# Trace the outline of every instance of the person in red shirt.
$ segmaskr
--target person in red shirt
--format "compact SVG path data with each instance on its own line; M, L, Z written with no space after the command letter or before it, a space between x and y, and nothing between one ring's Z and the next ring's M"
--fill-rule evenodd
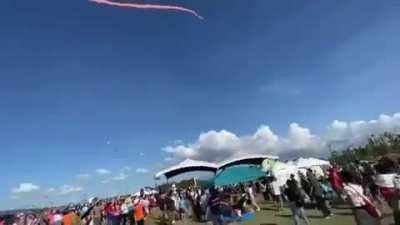
M338 167L333 163L332 166L333 167L329 169L329 181L333 190L334 190L340 197L343 191L343 187L344 188L342 179L340 176Z

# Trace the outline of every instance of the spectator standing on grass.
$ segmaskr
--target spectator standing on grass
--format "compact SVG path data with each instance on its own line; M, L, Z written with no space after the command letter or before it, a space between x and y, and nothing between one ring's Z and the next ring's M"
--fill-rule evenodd
M144 195L146 196L142 199L141 200L142 203L144 207L145 211L146 214L150 214L150 204L149 197L148 195Z
M206 216L206 220L210 222L208 223L214 225L219 225L220 223L221 212L220 208L222 199L221 198L219 192L214 188L216 187L212 187L209 189L210 193L210 197L208 201L207 208Z
M157 203L159 208L161 212L161 224L164 224L166 220L167 222L168 217L167 212L167 207L166 202L167 204L166 195L164 193L160 193L160 195L158 199L157 198Z
M341 178L339 173L339 169L335 163L332 163L332 167L328 170L329 181L333 190L337 193L338 196L340 196L343 190L343 182Z
M173 193L171 190L168 195L165 200L166 200L166 209L168 221L170 225L175 224L175 220L176 212L175 202L173 198L172 199Z
M44 210L40 213L39 218L39 225L49 225L48 216L47 217L47 212L48 211Z
M375 183L376 172L374 168L370 165L366 163L364 165L364 171L362 175L363 177L363 185L374 200L381 202L381 200L379 197L379 189L377 185Z
M361 185L357 182L355 178L350 172L346 171L342 171L341 174L344 183L344 187L343 191L344 195L348 198L352 206L353 214L357 225L380 225L381 221L376 218L371 216L364 208L366 204L365 200L366 196L364 196L364 191Z
M63 217L62 224L65 225L73 225L74 220L74 216L75 216L73 211L72 210L68 210L67 213L66 211Z
M56 210L53 216L53 221L54 225L62 225L63 216L61 214L59 210Z
M374 183L378 186L380 192L389 205L393 210L393 214L394 220L396 225L400 223L400 179L398 173L397 175L398 169L398 164L397 160L394 160L387 157L383 157L383 158L379 160L377 167L377 175Z
M294 225L299 225L300 223L300 219L302 219L306 225L310 225L308 218L304 209L304 196L302 196L301 191L297 182L294 175L292 174L291 173L291 178L286 182L287 187L285 192L290 203L289 204L290 209L292 214L292 218L294 223Z
M262 193L264 200L268 200L267 185L268 187L266 180L264 179L260 184L260 192Z
M280 211L283 205L281 194L281 187L276 177L273 177L272 180L271 184L271 188L273 196L274 207L279 211Z
M102 220L103 214L102 216L103 209L102 205L100 201L98 201L93 208L92 212L91 210L93 225L102 225Z
M247 188L246 191L246 192L249 197L250 202L253 207L254 207L256 211L260 211L260 208L257 203L255 198L255 194L254 190L253 185L254 184L250 183Z
M137 225L144 225L145 223L145 218L146 214L145 209L143 204L138 197L134 201L133 205L134 217L135 221Z
M129 197L125 199L121 205L121 225L130 225L131 220L130 220L132 208L132 201L130 197Z
M205 221L204 215L206 214L207 206L208 198L208 194L203 189L200 199L200 204L202 217L201 220Z
M325 200L323 190L320 183L317 179L315 175L313 173L311 169L308 169L307 172L307 176L311 185L311 189L312 189L311 193L316 202L317 207L323 214L324 218L328 219L329 217L333 215L327 205L326 198Z

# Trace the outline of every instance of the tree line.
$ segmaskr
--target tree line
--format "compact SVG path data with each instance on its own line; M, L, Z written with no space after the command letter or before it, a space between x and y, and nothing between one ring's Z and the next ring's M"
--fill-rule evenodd
M345 165L356 160L360 161L365 160L369 161L378 159L384 155L392 153L396 153L400 154L400 134L397 134L386 132L378 136L372 135L368 138L368 142L363 146L355 147L350 147L342 151L332 151L331 153L330 160L340 165Z

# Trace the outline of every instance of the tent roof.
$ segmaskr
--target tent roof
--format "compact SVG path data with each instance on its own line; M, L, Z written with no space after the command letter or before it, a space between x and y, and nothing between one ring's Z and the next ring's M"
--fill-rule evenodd
M230 167L220 173L215 177L213 181L215 185L220 186L236 184L240 183L245 182L256 180L262 177L265 177L265 173L260 170L260 169L256 167L242 166L238 166L234 167Z
M267 159L277 159L280 157L269 155L260 154L258 155L251 155L233 158L234 159L227 160L220 163L218 168L221 169L223 169L231 166L238 165L246 164L261 165L264 160Z
M187 172L198 171L207 171L214 172L214 173L218 170L218 166L216 164L202 161L198 161L189 159L187 159L174 166L168 168L159 172L155 175L155 178L159 178L164 175L167 179L174 176Z
M329 161L327 161L315 158L298 158L298 159L293 161L289 161L288 164L294 165L298 167L299 168L308 168L314 166L319 166L330 165Z

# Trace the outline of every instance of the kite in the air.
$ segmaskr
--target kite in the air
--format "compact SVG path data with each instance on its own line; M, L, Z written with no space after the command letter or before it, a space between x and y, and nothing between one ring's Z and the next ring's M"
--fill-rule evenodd
M108 5L118 7L125 8L144 9L165 10L171 10L176 11L189 13L195 16L200 19L203 19L203 17L199 15L196 11L181 6L171 5L151 4L131 3L127 3L117 2L109 0L88 0L95 3Z

